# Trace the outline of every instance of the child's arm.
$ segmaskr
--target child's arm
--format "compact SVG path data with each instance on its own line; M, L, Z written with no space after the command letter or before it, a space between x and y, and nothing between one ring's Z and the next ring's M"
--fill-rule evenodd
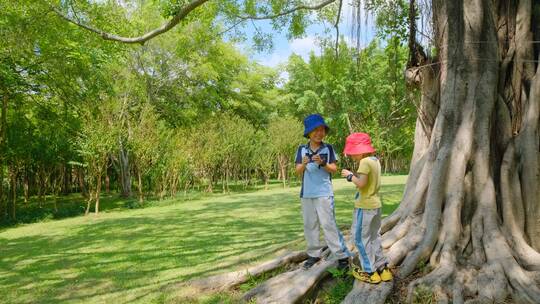
M336 171L337 173L337 164L335 163L327 163L323 168L328 172L331 174L335 173Z
M358 189L362 189L363 188L367 185L368 181L368 175L364 174L359 174L357 178L351 171L344 169L343 169L341 173L342 177L348 178L347 179L347 180L352 182Z
M301 145L296 152L295 163L296 164L295 169L296 173L298 176L302 176L306 168L307 162L308 164L309 158L306 156L301 154L303 150Z
M306 156L303 156L302 159L302 163L297 163L295 169L297 175L301 176L305 170L307 164L309 160L310 159Z
M362 189L363 188L367 185L368 181L368 175L363 174L359 174L358 177L357 177L353 175L351 181L358 189Z

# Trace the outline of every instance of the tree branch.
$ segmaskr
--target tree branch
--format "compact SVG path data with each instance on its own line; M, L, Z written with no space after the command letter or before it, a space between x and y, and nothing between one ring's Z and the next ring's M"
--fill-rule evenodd
M176 13L173 18L158 28L148 32L146 34L136 37L125 37L112 34L106 32L91 26L81 23L81 22L63 14L57 7L51 5L51 9L58 15L69 22L87 30L96 33L106 40L116 41L124 43L133 44L138 43L143 44L147 41L155 37L168 31L177 25L182 20L194 10L210 0L193 0Z
M343 0L340 0L339 2L339 6L336 20L335 24L336 34L335 48L336 58L338 57L339 53L339 25L341 12L342 10Z
M299 10L318 10L323 8L335 2L337 0L328 0L319 4L310 6L311 5L301 5L279 13L278 14L262 16L252 15L236 16L241 19L263 20L270 19L274 19L282 16L287 15Z
M407 68L417 66L418 62L416 57L417 53L416 45L416 13L415 0L410 0L409 7L409 37L408 41L409 51L409 59L407 64Z
M60 17L69 22L99 35L105 40L115 41L129 44L133 44L137 43L142 44L151 39L170 30L174 27L194 10L210 0L193 0L176 13L173 18L159 27L140 36L134 37L127 37L115 35L83 23L75 19L68 16L62 12L55 6L51 4L51 9ZM273 19L282 16L287 15L299 10L318 10L335 2L337 0L328 0L316 5L301 5L274 15L260 16L247 15L236 17L245 20L249 19L256 20ZM242 22L237 22L236 25Z

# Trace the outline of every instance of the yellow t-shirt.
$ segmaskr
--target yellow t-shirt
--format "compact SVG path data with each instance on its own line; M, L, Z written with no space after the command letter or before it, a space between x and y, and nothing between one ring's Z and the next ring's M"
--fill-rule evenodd
M380 188L381 180L381 167L379 162L376 157L370 156L372 157L366 157L361 160L359 166L357 173L367 175L368 179L367 184L359 191L360 193L355 202L355 208L371 209L382 208L381 200L378 194Z

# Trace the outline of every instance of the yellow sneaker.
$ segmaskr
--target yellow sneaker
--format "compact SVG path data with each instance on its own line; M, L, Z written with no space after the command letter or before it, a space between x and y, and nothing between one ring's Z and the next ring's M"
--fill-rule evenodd
M391 281L393 278L392 272L386 267L385 267L380 274L380 276L381 280L386 282L387 281Z
M352 274L357 280L373 284L377 284L381 282L381 278L377 271L370 274L366 272L360 271L357 269L352 270Z

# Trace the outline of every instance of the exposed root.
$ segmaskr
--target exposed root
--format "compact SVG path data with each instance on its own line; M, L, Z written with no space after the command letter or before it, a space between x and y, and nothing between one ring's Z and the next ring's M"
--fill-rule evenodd
M217 275L210 277L189 282L188 284L201 290L215 290L217 291L229 289L246 282L251 278L276 269L288 264L294 263L298 263L306 259L307 259L307 253L303 251L296 251L298 252L293 252L270 261L265 262L259 265L243 270Z
M478 279L478 270L475 268L469 267L467 268L462 268L457 271L455 277L455 284L459 286L462 293L458 294L455 293L452 295L458 299L462 296L463 300L468 299L475 297L478 293L479 287L477 277Z
M412 303L414 296L414 291L416 287L421 285L434 287L433 288L438 290L438 297L442 297L444 293L446 295L442 298L447 297L446 294L441 286L445 282L451 277L454 272L454 267L439 267L435 269L426 275L422 277L411 282L408 287L407 300L410 303Z
M402 210L395 210L391 215L383 219L381 225L381 234L383 234L392 229L397 225L400 221L402 217L405 212ZM404 200L401 201L404 202Z
M433 266L437 266L440 256L442 248L444 243L443 242L444 238L439 238L439 240L436 245L431 255L429 260L429 264Z
M513 144L509 144L504 156L501 168L501 183L502 205L503 224L505 236L515 253L516 257L527 270L540 270L540 253L536 252L527 242L523 237L524 231L521 226L516 223L523 222L524 218L522 215L519 220L514 216L515 205L522 206L521 194L519 190L517 194L513 189L521 189L518 175L514 173L515 157L515 149Z
M454 283L452 287L452 292L453 296L452 300L453 304L462 304L464 303L463 290L463 281L459 278L457 278L454 282Z
M406 235L409 230L411 224L412 224L413 220L411 217L407 217L403 220L396 226L390 231L382 236L382 239L381 244L383 248L383 249L387 249L394 245L397 241L401 239Z
M491 303L495 302L497 303L501 302L506 298L508 294L508 290L506 281L502 267L498 264L494 263L490 263L483 266L478 273L477 277L478 285L482 287L478 289L478 299L482 299Z
M409 175L407 185L404 191L403 197L401 202L397 209L389 216L383 219L381 225L381 231L380 233L384 235L386 232L394 228L394 226L408 214L409 206L412 205L417 205L421 201L429 183L427 174L428 174L427 166L424 166L426 158L425 152L418 162L417 166L411 165L412 170Z
M471 228L472 226L471 233L471 241L470 245L472 249L471 257L468 259L468 263L474 266L480 267L485 263L486 259L484 251L481 249L483 248L482 241L482 237L484 232L483 219L480 212L475 212L472 219Z
M386 254L392 266L399 265L404 258L421 242L422 237L424 228L420 225L417 225L407 233L407 235L394 244L387 252Z
M433 286L433 292L438 304L445 304L449 303L449 298L445 291L441 285L437 284L438 285Z
M394 286L394 282L383 282L376 285L362 282L355 280L353 289L347 296L342 303L343 304L363 303L378 304L384 304L386 299L390 294L393 290Z
M298 269L281 274L270 279L247 292L242 298L245 301L254 301L259 304L268 303L278 303L283 304L292 303L296 303L302 299L322 280L329 275L328 269L337 266L337 261L322 261L307 270Z

